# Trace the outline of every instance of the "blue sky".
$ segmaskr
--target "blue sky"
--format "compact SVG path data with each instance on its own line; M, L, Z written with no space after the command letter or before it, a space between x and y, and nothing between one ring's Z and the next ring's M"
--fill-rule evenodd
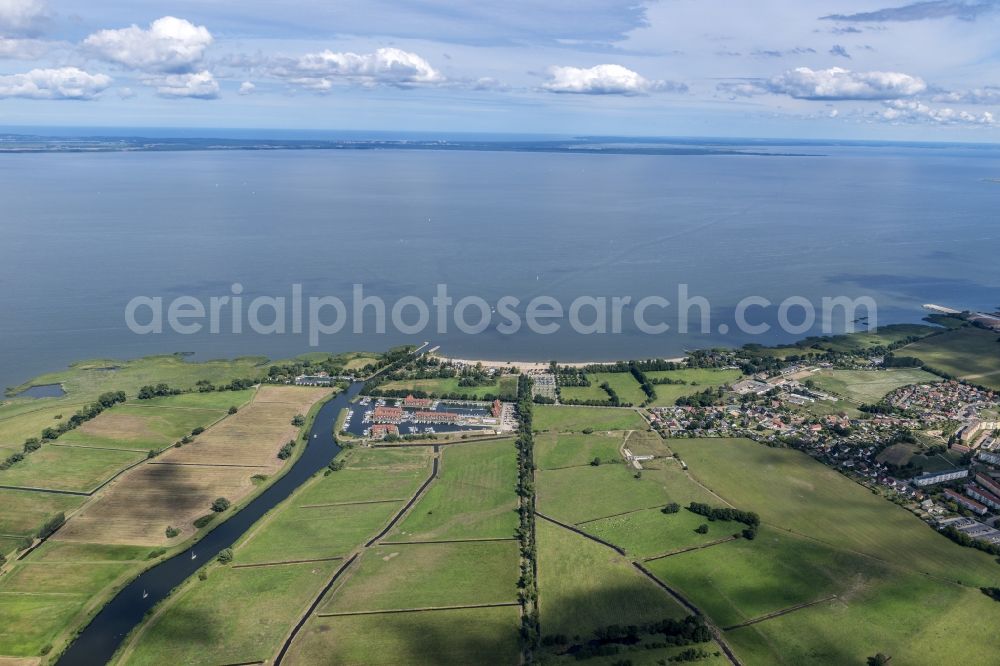
M0 125L143 127L149 126L637 135L805 137L1000 142L1000 0L847 0L823 2L780 0L508 0L500 4L459 0L340 0L330 3L247 0L88 0L0 0Z

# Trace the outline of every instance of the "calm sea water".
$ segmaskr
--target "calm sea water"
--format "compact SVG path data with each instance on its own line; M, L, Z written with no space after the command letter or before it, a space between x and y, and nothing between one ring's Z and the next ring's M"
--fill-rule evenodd
M777 302L789 296L875 296L881 322L920 320L922 303L934 302L966 309L1000 306L1000 221L999 149L876 147L821 147L817 157L586 155L505 152L365 151L296 151L0 155L0 385L13 385L81 358L126 357L173 351L193 352L198 359L259 353L274 358L310 351L305 335L136 335L125 327L124 307L133 296L228 295L233 282L243 283L247 300L257 295L289 296L292 283L301 283L306 295L350 297L354 282L391 302L407 294L430 300L437 283L447 283L453 296L477 295L492 301L509 294L525 300L546 293L568 303L578 296L661 295L674 301L678 282L710 300L716 322L726 321L739 299L758 294ZM741 335L644 335L627 326L620 335L579 335L567 328L553 335L482 333L356 335L345 333L323 339L322 350L380 349L403 342L431 340L450 354L490 358L578 360L677 354L685 349L712 344L738 344L751 339ZM796 337L774 333L755 340L770 343Z

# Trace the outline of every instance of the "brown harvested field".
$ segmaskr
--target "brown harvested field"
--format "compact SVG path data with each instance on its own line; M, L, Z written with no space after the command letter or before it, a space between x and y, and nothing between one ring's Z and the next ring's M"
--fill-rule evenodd
M178 449L172 449L161 456L157 462L209 464L235 464L258 467L277 468L282 462L276 457L279 449L290 440L296 438L299 429L291 425L291 420L298 414L306 414L314 404L329 393L329 389L297 387L267 387L260 388L252 403L235 414L225 419L196 438L194 443Z
M329 394L329 390L285 387L263 387L252 404L223 420L198 437L194 443L181 448L173 448L148 463L141 465L120 477L66 524L53 538L59 540L157 546L177 543L195 532L192 521L210 512L209 506L216 497L223 497L237 503L255 488L250 478L255 474L271 474L283 464L275 455L282 445L296 436L298 429L289 423L296 414L306 414L312 405ZM180 536L168 540L164 532L168 525L181 530Z
M115 544L160 546L181 541L194 533L193 520L210 512L211 501L220 496L235 500L248 494L254 488L250 478L255 470L238 467L207 467L199 466L144 464L124 475L93 501L70 519L54 536L54 540ZM165 533L166 526L173 526L183 531L179 537L167 540Z

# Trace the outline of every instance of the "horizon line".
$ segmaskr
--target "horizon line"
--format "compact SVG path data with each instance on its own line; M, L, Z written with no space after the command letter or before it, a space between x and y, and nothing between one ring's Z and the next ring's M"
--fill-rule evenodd
M418 137L422 139L451 137L458 141L489 138L495 143L502 143L520 140L586 141L623 139L637 141L664 142L669 141L742 142L772 145L790 142L795 143L832 145L969 146L998 147L1000 141L968 141L923 139L917 140L810 137L679 135L579 133L560 134L537 132L467 131L360 129L345 129L258 127L238 128L212 127L115 125L13 125L0 124L0 135L48 138L141 138L206 140L211 139L229 139L292 140L290 136L280 137L273 134L297 135L297 140L338 140L334 135L349 135L352 140L365 140L358 137L370 134L370 140L386 139L389 134L397 140L404 140L408 137ZM154 133L146 136L140 132Z

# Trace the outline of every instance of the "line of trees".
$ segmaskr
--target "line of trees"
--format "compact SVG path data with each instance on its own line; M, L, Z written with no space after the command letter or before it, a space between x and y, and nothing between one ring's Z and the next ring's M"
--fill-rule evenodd
M940 532L956 543L963 546L975 548L995 556L1000 556L1000 545L987 542L976 539L960 531L952 526L948 526Z
M640 368L638 363L633 361L629 363L630 372L636 380L647 397L646 405L656 400L657 395L652 383Z
M519 600L522 610L521 642L526 663L531 663L533 650L538 646L540 634L539 617L537 603L538 596L537 579L537 556L535 522L535 501L532 414L532 379L525 374L518 377L518 390L517 411L519 426L516 444L518 455L518 480L517 485L519 522L516 532L520 550Z
M43 430L40 438L29 438L23 443L22 452L12 454L0 463L0 470L5 470L24 459L29 454L41 447L43 442L51 441L89 421L116 404L126 402L126 394L122 391L102 393L96 401L83 407L64 422L54 427L48 427Z
M760 522L759 515L754 512L741 510L728 507L713 507L705 503L691 502L687 508L692 512L706 517L711 521L720 520L738 522L754 527L759 526Z
M648 624L632 625L612 625L600 628L595 631L592 638L584 640L577 636L572 639L563 634L554 634L545 636L541 644L547 647L558 647L560 653L573 655L576 660L585 660L590 658L614 656L622 650L622 646L635 646L641 643L645 649L657 649L686 646L708 643L712 642L712 635L704 619L696 615L689 615L681 619L666 619ZM677 662L690 661L711 656L706 651L695 648L678 653L684 657L671 660Z

